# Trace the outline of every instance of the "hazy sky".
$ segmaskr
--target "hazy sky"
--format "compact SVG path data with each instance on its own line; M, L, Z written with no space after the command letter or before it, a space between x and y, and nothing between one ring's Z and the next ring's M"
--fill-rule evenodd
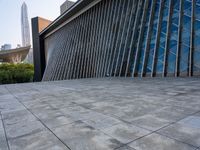
M66 0L0 0L0 46L6 43L12 44L12 48L16 48L17 44L21 44L21 21L20 23L21 15L21 6L24 1L25 1L28 7L28 13L30 25L30 31L31 29L31 18L38 16L51 20L53 20L59 16L60 14L60 5ZM70 0L73 1L77 1L75 0Z

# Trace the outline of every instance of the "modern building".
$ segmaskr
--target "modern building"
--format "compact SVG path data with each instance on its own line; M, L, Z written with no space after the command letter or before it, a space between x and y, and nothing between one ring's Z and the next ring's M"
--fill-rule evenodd
M7 50L11 49L12 45L11 47L11 44L5 44L1 46L1 50Z
M29 52L30 48L30 46L26 47L24 47L13 49L6 50L2 51L0 51L0 63L20 63L24 61L26 57Z
M182 0L82 0L75 4L62 15L50 24L48 27L38 34L35 26L33 26L35 45L33 45L36 57L41 61L36 62L36 69L41 76L38 76L37 80L58 80L83 78L116 77L164 77L173 76L175 77L200 75L200 1Z
M24 1L21 7L21 24L22 40L22 45L23 47L28 46L30 46L31 45L30 40L30 30L28 18L28 10L27 6L25 2Z
M17 44L17 48L20 48L21 46L21 44Z
M60 14L62 14L71 7L74 3L74 2L67 0L60 6Z

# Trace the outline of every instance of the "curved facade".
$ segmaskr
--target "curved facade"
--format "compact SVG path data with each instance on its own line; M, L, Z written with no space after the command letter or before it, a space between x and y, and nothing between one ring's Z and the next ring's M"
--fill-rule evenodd
M14 49L8 50L6 50L0 51L0 62L3 63L20 63L24 61L28 54L30 49L30 46L26 47L22 47Z
M200 74L200 1L182 0L94 0L90 0L90 2L76 12L76 11L86 0L77 3L69 10L54 22L44 31L40 35L43 47L46 54L46 67L44 73L43 80L56 80L99 77L115 76L116 77L142 77L149 76L153 77L160 76L164 77L169 76L191 76Z

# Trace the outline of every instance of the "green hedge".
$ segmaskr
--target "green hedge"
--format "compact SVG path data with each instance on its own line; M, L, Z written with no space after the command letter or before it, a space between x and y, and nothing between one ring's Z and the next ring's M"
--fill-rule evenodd
M33 65L29 64L0 64L0 84L5 84L18 83L31 82L33 81L34 69Z

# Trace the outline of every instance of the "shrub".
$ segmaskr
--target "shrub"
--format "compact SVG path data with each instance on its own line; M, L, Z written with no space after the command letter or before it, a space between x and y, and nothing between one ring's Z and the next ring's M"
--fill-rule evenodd
M34 69L33 65L29 64L0 64L0 84L4 84L19 83L31 82L33 81Z

